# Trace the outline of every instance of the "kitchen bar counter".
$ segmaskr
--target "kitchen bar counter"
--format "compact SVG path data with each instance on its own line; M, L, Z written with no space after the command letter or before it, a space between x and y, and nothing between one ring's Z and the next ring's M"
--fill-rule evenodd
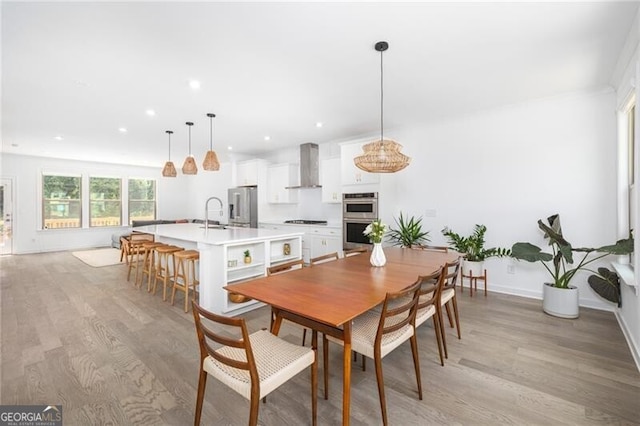
M137 227L136 231L146 232L155 235L157 241L173 244L188 249L197 249L200 254L198 273L199 285L199 304L206 309L219 314L238 315L263 305L255 300L240 303L235 303L229 300L227 291L223 287L230 284L265 276L268 267L279 263L302 258L302 232L292 229L284 230L241 228L217 229L213 228L205 229L203 224L183 223L185 224L166 224ZM251 259L249 263L245 262L244 253L250 251Z
M210 228L205 230L203 224L191 223L182 223L180 224L170 224L152 225L134 228L137 231L149 233L161 237L182 240L197 243L217 245L244 242L248 243L289 236L296 236L301 234L293 230L289 231L268 229L245 228L235 227L224 229Z

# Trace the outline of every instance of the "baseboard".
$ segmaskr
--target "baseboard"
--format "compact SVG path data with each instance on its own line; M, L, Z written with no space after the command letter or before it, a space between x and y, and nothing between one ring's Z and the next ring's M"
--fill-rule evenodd
M617 310L614 313L617 320L625 338L631 351L632 356L639 372L640 372L640 347L634 340L632 335L629 331L629 329L624 319Z

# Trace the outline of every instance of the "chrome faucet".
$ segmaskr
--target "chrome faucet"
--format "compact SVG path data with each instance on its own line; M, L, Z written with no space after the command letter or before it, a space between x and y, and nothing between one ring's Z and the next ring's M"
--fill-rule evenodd
M219 210L220 216L223 216L224 212L223 207L223 203L221 199L217 197L214 196L207 199L205 205L205 222L204 227L205 225L205 230L208 229L209 224L209 220L208 216L209 210L208 205L211 200L216 200L218 201L220 205L220 209Z

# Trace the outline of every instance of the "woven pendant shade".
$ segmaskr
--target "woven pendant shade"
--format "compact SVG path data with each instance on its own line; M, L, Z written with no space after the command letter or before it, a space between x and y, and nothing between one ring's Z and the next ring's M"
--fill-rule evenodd
M393 140L384 138L384 101L383 68L383 52L389 48L388 43L383 40L375 44L375 50L380 53L380 139L363 145L363 154L354 158L354 163L358 168L367 172L376 173L393 173L401 170L407 167L410 163L411 159L400 152L402 145Z
M411 159L400 152L402 145L393 140L388 139L384 139L364 144L363 149L364 153L354 159L355 165L360 169L368 172L379 173L393 173L402 170L410 164Z
M193 126L193 122L187 122L185 123L188 127L189 131L189 153L184 162L182 169L183 174L188 175L196 175L198 170L194 158L191 153L191 126Z
M182 169L183 174L188 175L193 175L197 174L198 169L193 156L187 156L184 162Z
M210 118L210 148L207 152L205 158L203 162L203 169L207 171L218 171L220 166L217 155L213 149L213 132L212 119L216 116L212 113L208 113L206 116Z
M203 162L203 169L209 171L218 171L220 166L216 153L214 151L210 150L211 151L207 151L205 158Z
M169 146L168 154L169 152L168 160L165 164L162 171L162 177L177 177L177 172L173 162L171 160L171 135L174 131L168 130L164 132L168 134L168 148Z
M175 177L177 176L177 172L173 162L169 161L167 161L164 166L163 170L162 171L162 176L165 177Z

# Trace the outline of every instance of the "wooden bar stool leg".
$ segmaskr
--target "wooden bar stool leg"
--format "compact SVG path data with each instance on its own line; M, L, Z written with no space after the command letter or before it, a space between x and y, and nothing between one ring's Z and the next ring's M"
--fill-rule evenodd
M179 277L183 277L183 282L184 280L184 273L180 274L180 269L184 270L183 260L179 259L177 263L177 267L174 271L174 280L171 298L171 304L173 307L174 303L175 295L177 288L179 285L178 279Z

